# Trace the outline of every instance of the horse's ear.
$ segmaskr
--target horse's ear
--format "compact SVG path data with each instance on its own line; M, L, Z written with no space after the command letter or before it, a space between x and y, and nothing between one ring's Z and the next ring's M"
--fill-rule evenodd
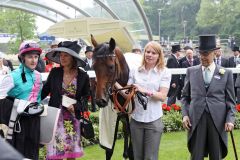
M93 44L94 48L97 47L98 44L95 39L93 35L91 33L91 43Z
M115 49L116 45L115 41L112 37L109 42L109 50L112 51Z

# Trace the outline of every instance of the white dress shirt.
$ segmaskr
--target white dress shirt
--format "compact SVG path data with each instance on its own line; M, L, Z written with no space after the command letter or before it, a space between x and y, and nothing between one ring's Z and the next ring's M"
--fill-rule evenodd
M92 59L88 59L87 57L87 61L90 67L92 66Z
M161 86L162 87L168 88L170 87L171 75L170 71L166 68L163 69L159 71L155 68L148 71L143 67L142 67L131 70L130 73L128 84L137 84L142 87L154 93L154 92L158 92ZM138 101L137 97L135 97L135 109L132 114L132 118L137 121L140 122L150 122L154 121L158 119L163 116L162 107L162 103L160 100L156 100L150 97L148 99L147 109L145 110L144 111L143 107Z

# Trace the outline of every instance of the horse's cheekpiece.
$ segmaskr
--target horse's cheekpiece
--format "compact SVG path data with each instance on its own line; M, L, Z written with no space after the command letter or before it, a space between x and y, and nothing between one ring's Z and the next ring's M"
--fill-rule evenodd
M22 116L37 116L42 114L44 110L44 105L40 103L34 102L32 103L31 103L25 108L24 112L21 113Z

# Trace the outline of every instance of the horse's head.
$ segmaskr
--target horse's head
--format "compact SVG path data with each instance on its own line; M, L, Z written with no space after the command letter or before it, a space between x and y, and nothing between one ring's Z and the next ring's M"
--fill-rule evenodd
M94 47L93 58L93 68L95 71L97 80L96 95L96 102L99 107L105 107L108 103L109 97L112 87L116 81L120 80L120 82L124 75L125 80L123 85L127 84L128 76L128 67L125 69L127 65L123 55L120 50L116 45L115 41L112 37L109 42L98 44L92 35L91 36L91 40ZM122 83L121 81L120 84Z

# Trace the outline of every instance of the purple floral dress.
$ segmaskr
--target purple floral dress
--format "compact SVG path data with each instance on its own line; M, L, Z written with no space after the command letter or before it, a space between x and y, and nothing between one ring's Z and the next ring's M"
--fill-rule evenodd
M68 111L65 107L61 106L60 105L61 111L61 113L59 117L55 138L51 144L47 145L47 158L48 160L53 159L76 158L83 156L83 149L81 146L80 136L80 132L79 121L75 118L73 114ZM69 97L74 98L76 93L77 80L75 77L70 84L66 85L62 82L63 94Z

